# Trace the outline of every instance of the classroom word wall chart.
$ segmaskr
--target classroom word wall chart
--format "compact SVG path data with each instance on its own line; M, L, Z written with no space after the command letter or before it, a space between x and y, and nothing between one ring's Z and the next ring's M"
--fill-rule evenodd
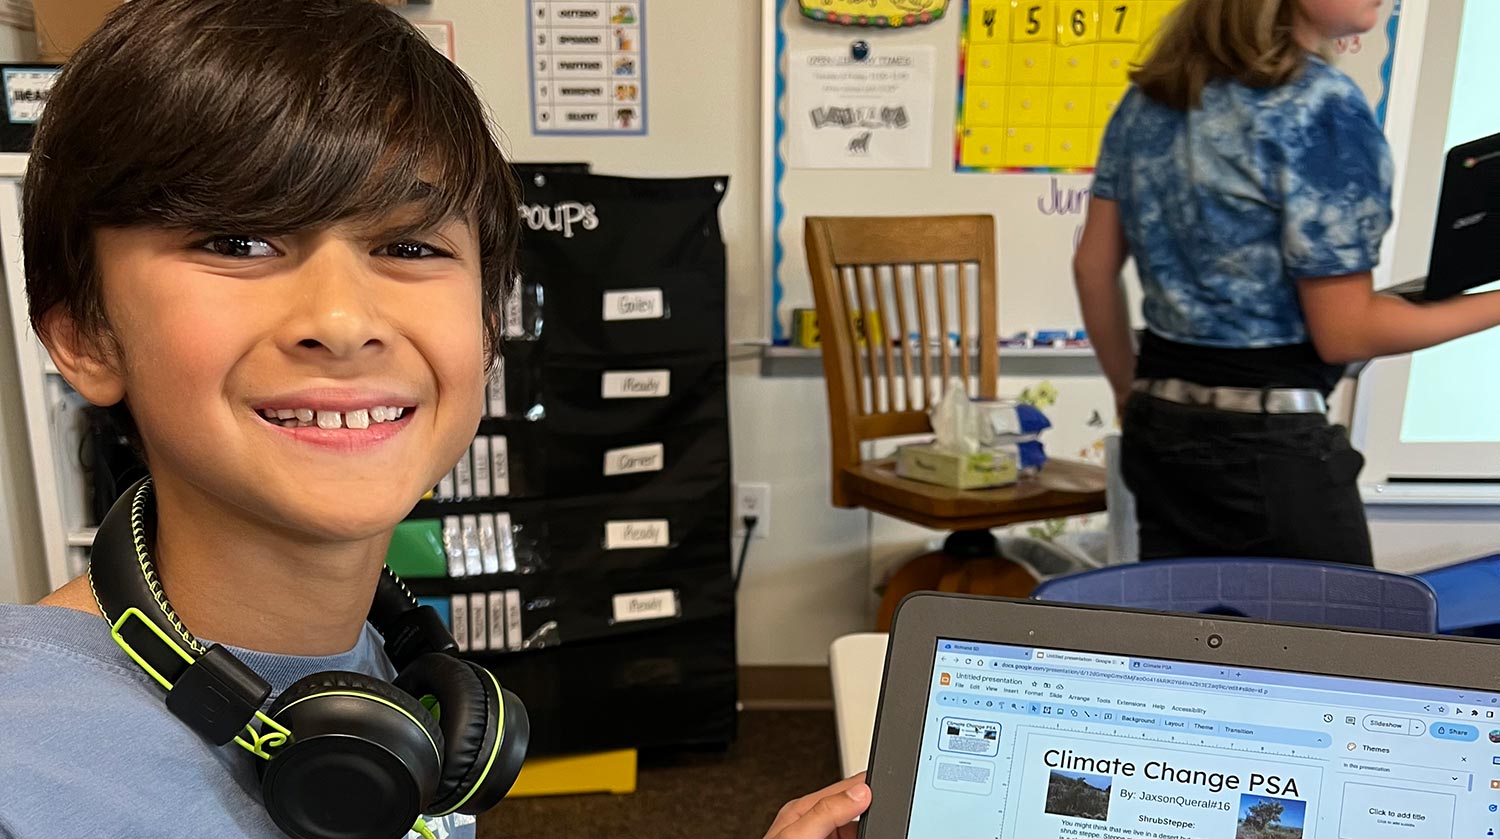
M538 134L642 135L646 133L646 103L644 29L645 0L529 0L530 61L533 131Z
M1139 62L1156 31L1182 0L967 0L960 53L956 169L965 172L1091 172L1107 122L1126 90L1131 64Z

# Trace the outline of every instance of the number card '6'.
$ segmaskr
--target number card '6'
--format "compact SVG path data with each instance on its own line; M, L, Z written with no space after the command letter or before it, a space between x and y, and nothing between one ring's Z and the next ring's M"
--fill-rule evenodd
M1098 0L1061 0L1056 6L1056 21L1057 43L1063 46L1071 46L1098 41L1100 5Z

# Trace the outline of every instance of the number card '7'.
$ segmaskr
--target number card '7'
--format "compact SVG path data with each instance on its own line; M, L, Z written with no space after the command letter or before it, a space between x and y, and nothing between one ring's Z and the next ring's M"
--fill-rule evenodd
M1142 22L1144 17L1144 0L1100 0L1100 40L1106 41L1129 42L1139 41L1141 37Z

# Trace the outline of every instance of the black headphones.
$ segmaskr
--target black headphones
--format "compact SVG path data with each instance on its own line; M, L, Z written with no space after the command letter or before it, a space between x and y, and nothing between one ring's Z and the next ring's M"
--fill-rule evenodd
M150 477L133 485L112 507L98 529L87 574L93 593L117 643L165 689L168 709L216 746L235 742L257 756L265 806L277 826L296 839L400 839L420 823L420 815L479 814L503 799L519 774L530 733L525 706L486 669L455 656L456 645L434 608L419 605L404 584L385 568L368 616L385 640L385 651L399 673L393 684L359 673L335 671L312 674L294 683L262 713L271 686L220 645L206 647L188 631L167 600L148 550L154 544L156 516Z

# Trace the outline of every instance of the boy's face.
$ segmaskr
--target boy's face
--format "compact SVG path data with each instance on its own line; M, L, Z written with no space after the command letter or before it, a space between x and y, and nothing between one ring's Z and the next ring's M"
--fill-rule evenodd
M123 395L139 428L153 474L186 489L213 508L241 509L251 522L316 542L377 537L395 525L465 450L481 417L484 375L480 269L477 240L470 224L459 219L416 235L392 235L403 219L393 217L280 237L138 228L100 230L95 237L106 309L124 358L91 381L76 382L85 397L107 404Z

